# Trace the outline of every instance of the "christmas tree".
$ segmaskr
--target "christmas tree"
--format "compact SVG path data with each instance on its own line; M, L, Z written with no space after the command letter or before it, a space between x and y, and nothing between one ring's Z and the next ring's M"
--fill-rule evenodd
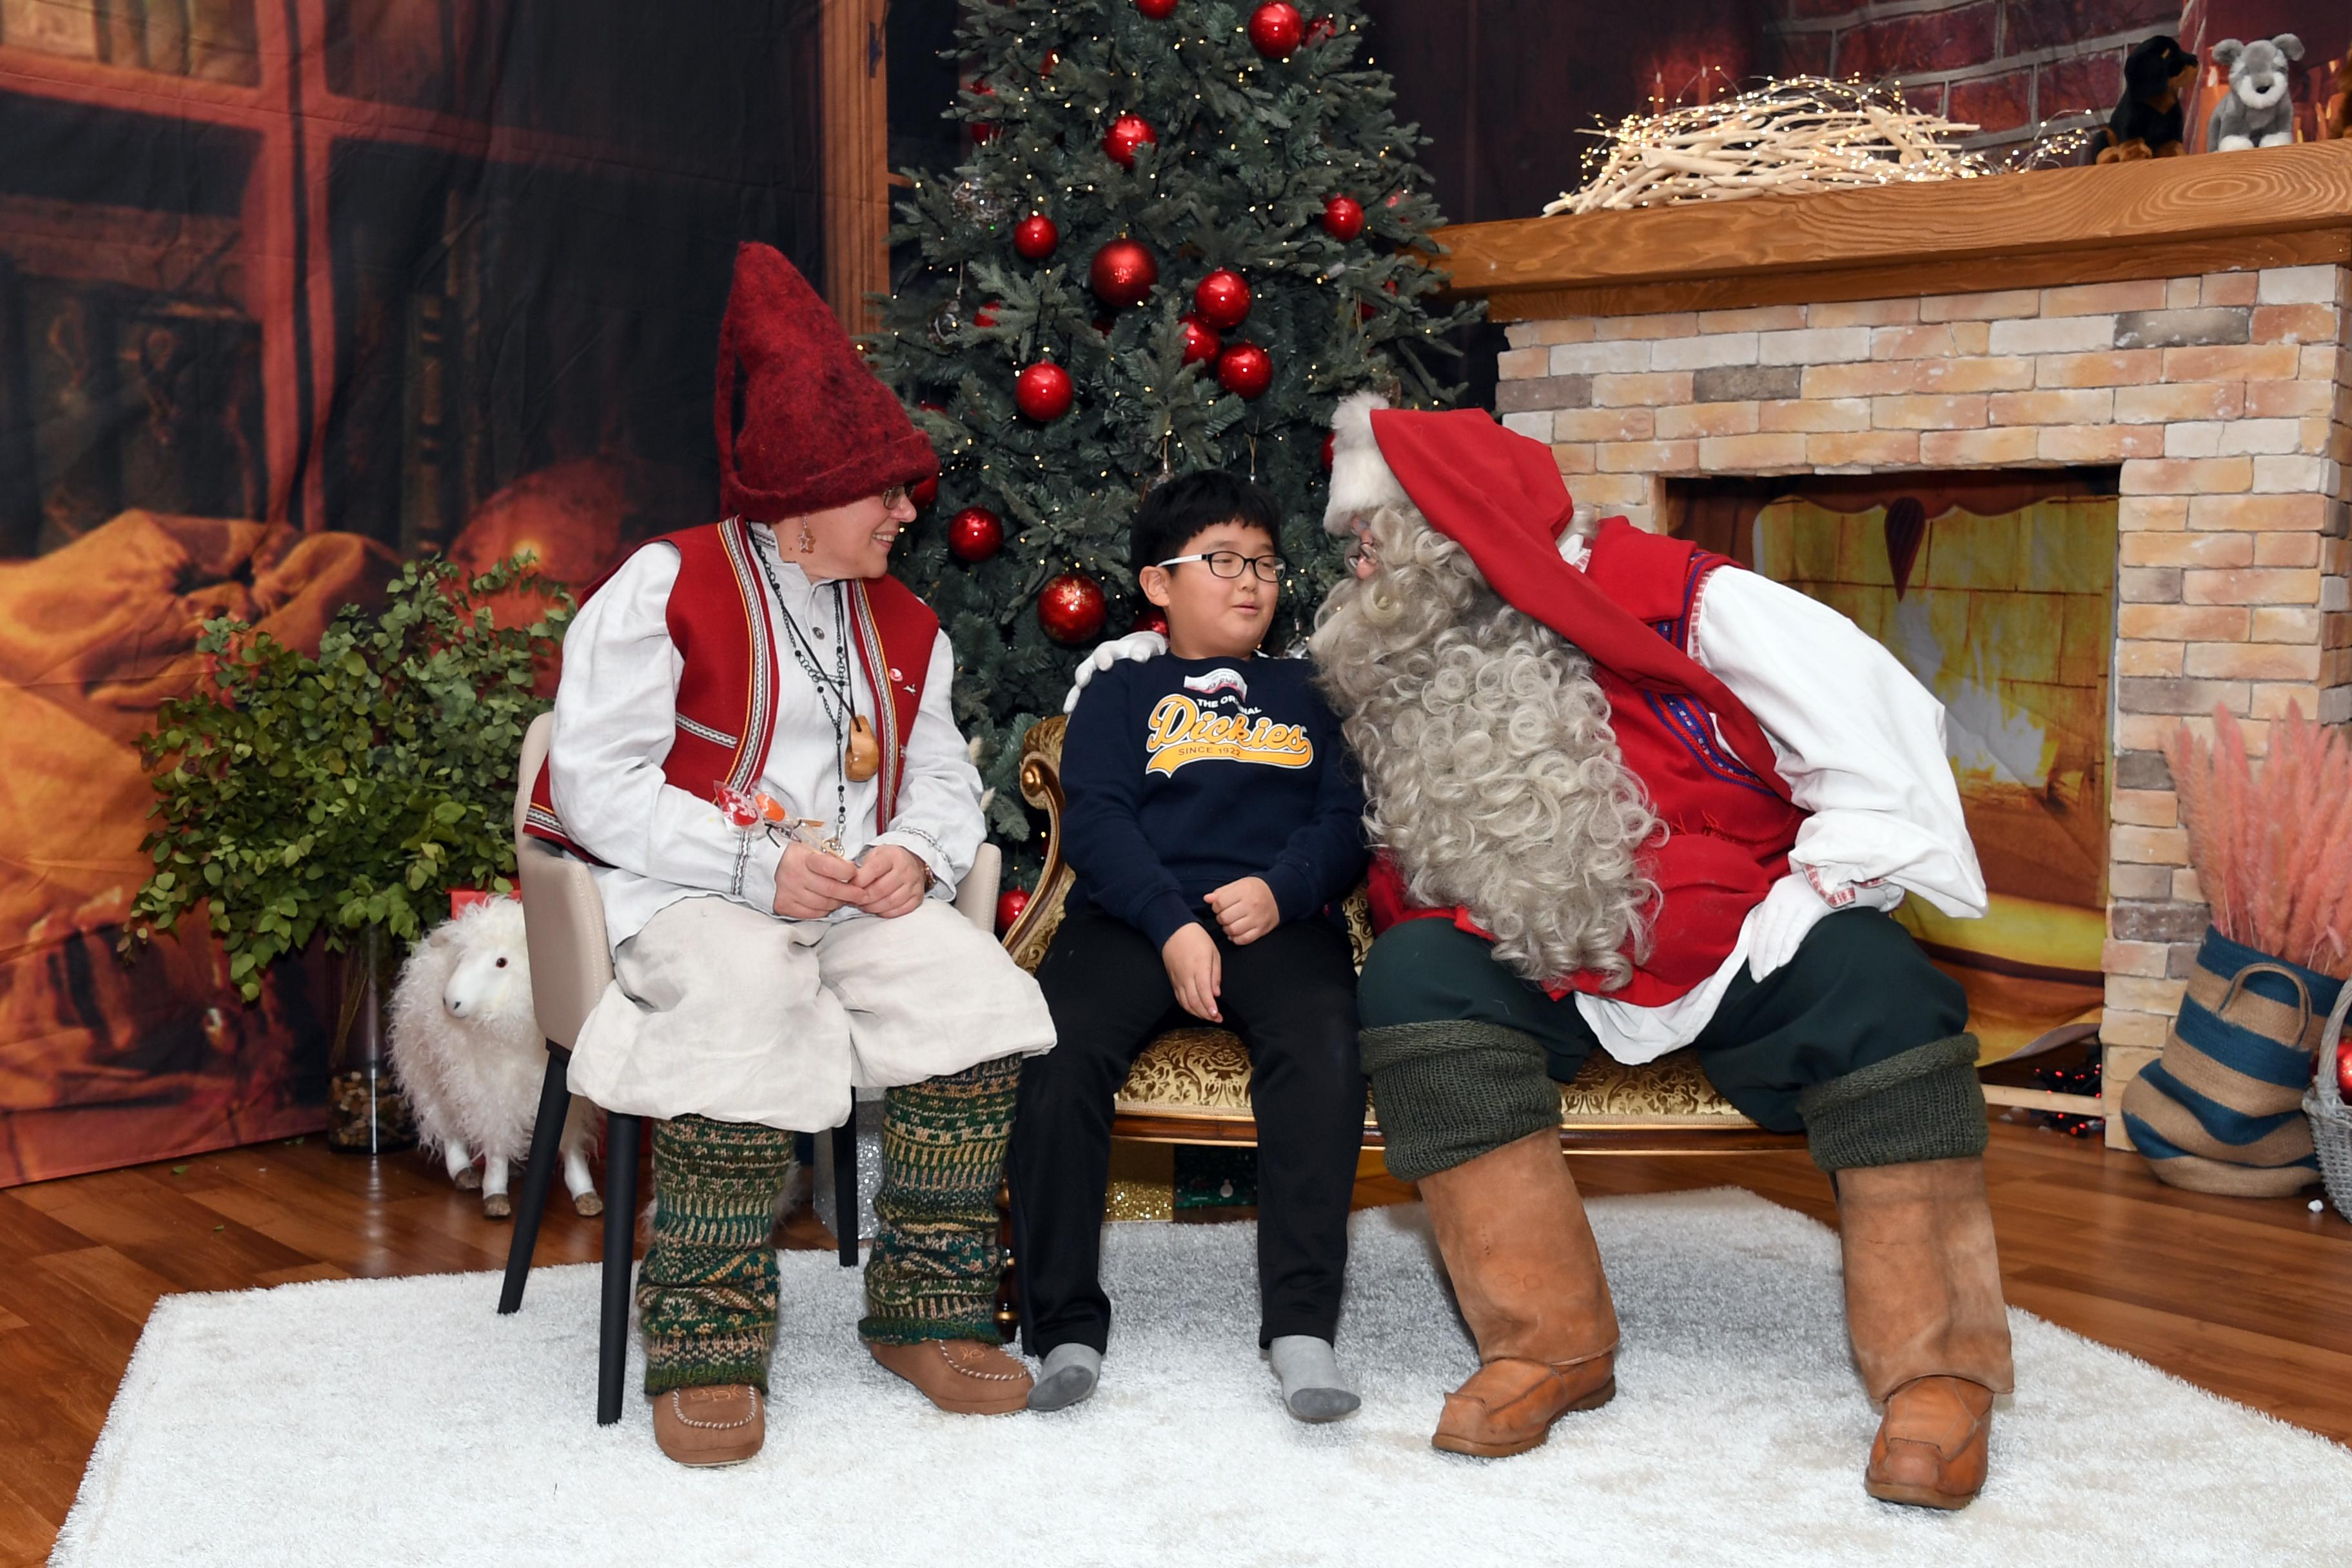
M1204 0L985 0L966 9L957 55L978 67L950 115L967 123L969 161L943 175L906 170L914 184L890 242L920 250L881 310L869 361L907 403L940 453L944 474L902 547L898 574L942 616L959 664L956 710L994 792L989 824L1026 880L1029 827L1015 782L1020 736L1038 714L1058 712L1076 661L1097 642L1151 618L1127 564L1128 528L1140 495L1162 476L1217 466L1253 475L1280 500L1291 574L1268 651L1294 645L1339 568L1338 546L1321 532L1328 418L1342 395L1376 387L1402 405L1441 406L1457 395L1435 366L1458 352L1442 337L1478 309L1433 310L1429 230L1443 221L1413 154L1423 139L1392 116L1391 81L1365 56L1365 19L1349 0L1314 8Z

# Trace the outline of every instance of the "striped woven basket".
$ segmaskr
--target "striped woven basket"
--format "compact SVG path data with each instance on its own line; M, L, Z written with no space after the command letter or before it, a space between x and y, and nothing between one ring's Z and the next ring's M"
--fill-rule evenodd
M2342 1217L2352 1222L2352 1110L2342 1100L2336 1068L2336 1051L2347 1013L2352 1010L2352 982L2342 985L2323 1030L2312 1088L2303 1100L2329 1200Z
M2209 929L2163 1055L2126 1086L2121 1103L2126 1131L2158 1179L2189 1190L2247 1196L2277 1196L2296 1193L2320 1178L2311 1121L2303 1109L2327 1013L2346 988L2345 982L2270 957Z

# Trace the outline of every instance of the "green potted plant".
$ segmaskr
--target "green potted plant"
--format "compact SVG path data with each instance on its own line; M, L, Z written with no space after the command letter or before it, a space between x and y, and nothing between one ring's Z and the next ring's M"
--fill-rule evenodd
M310 657L232 617L207 622L197 647L205 670L194 693L164 703L141 747L158 796L146 842L155 868L137 895L121 946L129 956L201 902L245 999L256 1000L267 967L318 940L345 959L333 1049L331 1148L382 1152L414 1142L408 1109L383 1060L383 1017L392 969L410 943L446 910L452 889L509 889L514 870L510 822L518 754L526 726L547 704L537 689L572 611L570 597L520 556L475 577L440 557L407 563L388 587L381 613L346 605Z

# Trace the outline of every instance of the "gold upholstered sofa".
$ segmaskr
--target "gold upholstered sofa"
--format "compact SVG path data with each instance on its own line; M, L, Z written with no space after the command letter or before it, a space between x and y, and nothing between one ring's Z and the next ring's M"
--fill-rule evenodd
M1627 1152L1709 1152L1803 1146L1801 1135L1771 1133L1747 1119L1716 1093L1685 1049L1641 1067L1625 1067L1596 1052L1574 1082L1561 1087L1561 1140L1570 1150ZM1223 1028L1199 1026L1172 1029L1157 1037L1139 1056L1117 1100L1114 1134L1121 1139L1164 1144L1255 1144L1256 1133L1248 1097L1250 1063L1239 1038ZM1034 723L1024 737L1019 775L1023 796L1047 816L1044 868L1030 902L1003 937L1007 951L1025 969L1034 972L1061 919L1074 874L1062 856L1061 826L1065 797L1058 770L1066 721L1057 715ZM1360 966L1372 933L1361 888L1347 900L1346 912ZM1364 1142L1377 1148L1383 1139L1368 1104Z

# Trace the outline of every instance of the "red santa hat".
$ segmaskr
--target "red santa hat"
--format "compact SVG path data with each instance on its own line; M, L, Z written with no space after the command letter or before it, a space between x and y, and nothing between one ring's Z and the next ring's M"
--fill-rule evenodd
M1614 675L1644 690L1696 698L1714 713L1723 737L1745 763L1763 779L1779 780L1773 752L1752 715L1715 676L1613 600L1560 553L1559 540L1574 514L1573 501L1547 445L1504 428L1481 410L1419 411L1391 409L1375 394L1352 395L1335 410L1332 479L1325 528L1334 533L1349 532L1354 519L1385 504L1409 504L1440 532L1464 547L1491 588L1508 605L1554 630Z
M832 311L787 258L769 245L740 244L720 333L715 409L723 513L765 522L832 508L935 476L940 468L929 439L914 427L899 402L867 367Z

